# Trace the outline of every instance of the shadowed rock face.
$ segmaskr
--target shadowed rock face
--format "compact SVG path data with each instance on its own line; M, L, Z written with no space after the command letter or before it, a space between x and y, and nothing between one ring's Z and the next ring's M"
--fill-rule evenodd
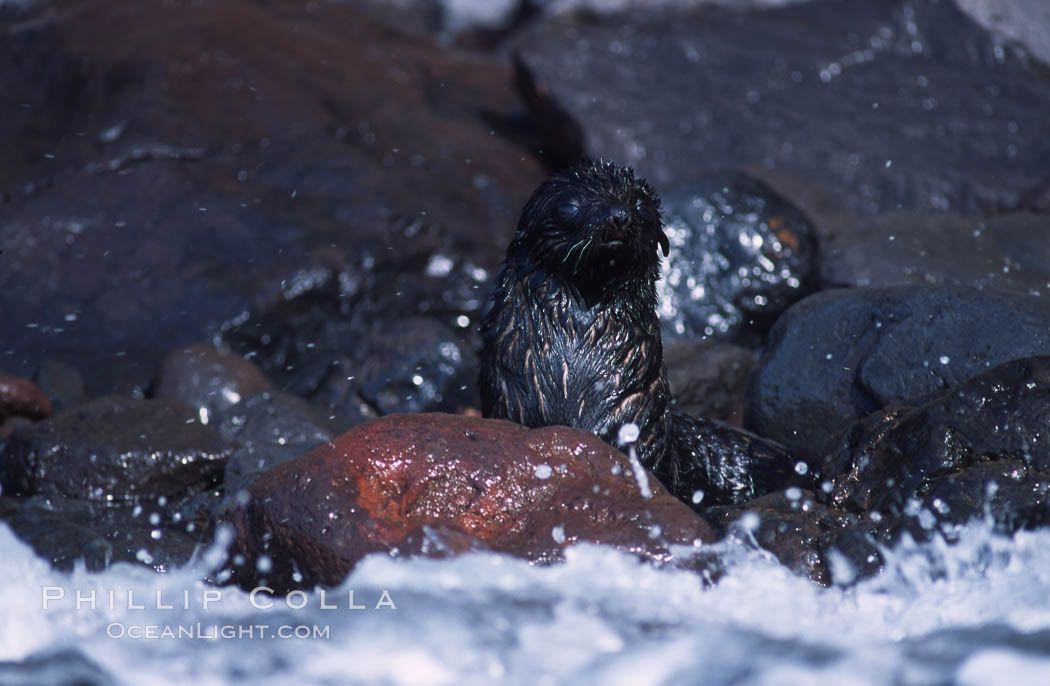
M1006 514L1020 526L1050 522L1050 367L1050 356L1013 361L999 366L922 406L889 408L852 427L829 454L825 472L836 477L831 502L851 510L879 511L891 522L904 515L917 516L922 507L928 508L929 530L939 520L960 523L980 514L983 502L998 502L994 515ZM1025 522L1026 511L1034 520Z
M667 546L713 540L710 527L648 476L651 498L644 498L628 458L589 433L559 426L530 430L510 422L436 414L388 416L362 425L303 457L267 472L250 487L250 501L229 517L237 531L238 547L248 560L236 573L239 582L256 583L256 561L265 554L274 564L268 583L292 585L293 564L303 585L339 583L362 556L372 552L441 554L479 547L549 562L558 558L564 546L580 541L611 545L657 559L669 558Z
M929 215L890 213L863 222L830 242L821 261L821 278L826 287L857 286L887 286L909 284L957 284L981 288L992 288L1034 295L1050 295L1050 217L1027 213L1017 213L988 218L947 215Z
M493 265L521 203L541 176L539 165L490 131L484 113L507 113L518 107L508 66L438 47L424 38L397 33L346 3L236 2L180 3L60 2L0 14L0 61L13 66L0 75L0 306L5 315L5 333L0 336L7 371L27 376L47 354L73 364L85 374L88 395L146 387L164 350L206 338L223 322L266 301L307 266L334 265L354 278L362 263L405 248L404 220L420 216L443 227L437 236L412 240L412 249L424 257L437 246Z
M105 397L67 411L38 424L15 429L1 455L5 490L26 494L60 494L77 499L120 502L127 500L180 496L202 490L220 481L226 461L234 447L216 433L201 425L197 413L190 407L174 401Z
M512 41L538 82L547 85L552 100L585 131L584 151L628 163L658 188L704 172L752 164L798 171L823 185L853 211L869 214L898 210L971 213L1010 205L1046 173L1045 161L1050 155L1045 104L1050 98L1050 80L1043 69L962 14L951 2L901 0L861 3L844 0L821 0L759 13L707 8L679 11L642 10L597 18L582 13L540 20Z
M664 360L668 370L668 380L674 406L686 414L724 421L737 426L741 426L748 381L754 361L752 352L739 346L711 341L693 342L664 342Z
M957 287L904 286L887 288L858 288L822 292L797 303L776 322L752 376L747 419L751 429L819 462L829 440L857 419L888 404L904 402L954 387L995 365L1017 358L1050 353L1050 301L1033 296Z

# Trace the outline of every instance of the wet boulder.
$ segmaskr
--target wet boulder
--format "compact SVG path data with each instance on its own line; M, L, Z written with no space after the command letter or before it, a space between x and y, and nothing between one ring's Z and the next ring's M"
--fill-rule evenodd
M716 527L720 536L729 535L769 551L787 568L820 584L845 583L852 580L834 576L835 564L828 560L848 559L851 569L872 573L881 561L873 544L863 545L864 521L860 515L831 507L815 498L813 492L796 487L763 496L741 505L709 507L703 510L704 517ZM859 532L862 546L851 545Z
M1002 215L986 218L946 215L891 213L862 222L852 230L839 236L829 244L821 258L820 273L824 286L888 286L908 284L957 284L979 288L991 288L1035 295L1050 295L1050 217L1023 213Z
M380 415L441 410L455 411L464 407L476 407L479 403L476 392L478 360L472 349L466 346L460 337L439 321L418 317L393 322L369 332L350 355L339 358L313 399L341 415L354 414L362 402Z
M563 427L527 428L508 422L430 413L426 415L395 415L368 422L303 457L267 472L250 487L250 501L229 516L237 532L237 548L245 561L237 579L248 584L256 583L257 570L272 569L267 582L288 585L294 573L302 585L339 583L362 556L374 552L400 554L403 545L408 552L473 546L474 539L489 549L541 561L558 560L564 547L580 541L611 545L661 559L669 557L667 545L712 541L711 528L640 469L636 474L628 458L589 433Z
M509 87L511 69L496 59L441 47L429 38L389 29L353 3L244 2L223 0L186 7L116 0L62 1L48 6L28 2L24 12L0 12L0 63L17 66L0 74L0 150L0 309L7 319L1 339L10 373L28 377L44 357L75 361L85 378L88 397L147 388L163 355L173 347L198 342L258 305L257 296L323 252L344 252L347 265L387 253L400 255L421 239L405 236L399 227L422 217L440 227L443 238L480 264L495 265L525 199L544 176L540 164L494 131L486 116L510 116L522 107ZM143 27L168 27L158 34Z
M1050 356L1016 360L998 366L921 405L893 407L870 416L846 431L830 454L824 471L834 476L831 503L854 512L876 513L883 535L892 535L906 529L916 535L938 531L951 531L951 527L988 514L1006 531L1050 524Z
M38 386L28 379L4 375L0 375L0 421L9 416L20 416L35 419L41 419L50 416L54 410L49 398Z
M771 330L765 349L752 374L748 405L748 426L758 434L780 442L802 456L822 461L827 442L857 419L890 403L898 403L953 388L998 364L1018 358L1050 353L1050 300L1040 297L959 287L902 286L825 291L804 299L786 312Z
M669 8L665 4L606 14L567 13L537 21L516 35L511 44L560 108L546 108L547 113L565 112L585 132L584 151L630 164L659 189L694 177L697 173L750 165L793 170L816 181L853 211L872 215L894 210L970 213L1012 204L1023 190L1045 176L1050 150L1044 109L1033 105L1050 100L1050 77L1042 66L965 16L952 2L916 2L909 0L861 3L826 0L753 11L711 7ZM565 130L552 122L544 130Z
M342 416L337 417L297 396L277 391L268 391L247 398L239 404L219 412L212 427L223 436L236 442L236 446L226 463L223 484L227 496L235 497L241 489L246 489L258 475L280 464L295 459L330 441L350 428L353 422Z
M433 247L431 239L414 232L424 229L406 227L405 245L396 256L388 255L336 268L327 266L301 272L283 295L232 324L222 336L236 352L257 362L279 388L311 399L350 419L394 412L443 410L454 411L465 405L476 405L476 374L477 322L488 294L489 271L446 248Z
M160 372L152 390L153 397L180 401L196 409L203 423L207 424L210 417L240 402L243 398L268 390L271 385L260 369L250 361L208 345L195 345L171 351L161 364Z
M1046 9L1046 5L1037 0L954 0L956 5L983 26L1005 37L1018 42L1028 51L1033 58L1041 60L1045 64L1050 65L1050 13Z
M36 425L16 429L7 442L2 457L5 490L26 494L60 494L74 498L108 501L178 496L206 489L220 480L226 460L232 452L233 445L200 423L198 415L192 408L174 401L106 397L64 412Z
M71 571L79 561L90 571L98 572L120 562L145 565L157 571L169 571L186 564L196 551L207 546L212 541L212 528L184 518L176 503L161 497L156 500L133 505L125 503L116 504L78 499L53 494L32 496L24 501L7 520L14 533L33 548L36 554L58 570Z
M693 416L721 420L739 426L743 420L743 410L750 372L755 360L751 351L735 345L711 341L666 341L663 347L664 361L667 368L670 390L675 407L685 413Z
M738 173L708 175L695 181L674 186L661 193L663 219L670 246L668 258L662 262L662 279L657 283L662 328L666 338L712 338L724 340L757 340L778 315L812 288L816 264L816 245L812 228L803 213L762 182Z

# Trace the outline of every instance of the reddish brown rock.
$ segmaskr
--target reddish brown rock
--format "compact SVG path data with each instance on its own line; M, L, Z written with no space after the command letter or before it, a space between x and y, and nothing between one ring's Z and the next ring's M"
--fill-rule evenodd
M361 557L374 551L444 553L480 546L538 561L557 560L565 546L582 541L614 546L654 558L669 558L668 545L714 540L712 529L650 476L651 499L642 497L628 458L589 433L563 427L526 428L509 422L440 414L391 415L364 424L304 456L270 470L251 486L251 501L231 513L240 552L245 555L244 570L255 570L263 554L272 562L271 585L287 585L295 567L302 585L339 583ZM254 571L237 574L240 582L257 583Z
M37 385L26 379L18 377L0 375L0 419L14 415L23 416L38 419L50 416L53 412L53 407L49 398Z

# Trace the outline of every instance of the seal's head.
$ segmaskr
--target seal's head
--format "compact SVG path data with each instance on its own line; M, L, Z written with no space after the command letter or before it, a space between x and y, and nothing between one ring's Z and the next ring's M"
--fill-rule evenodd
M635 177L633 170L610 162L591 162L554 175L535 190L524 209L507 256L523 256L535 264L580 286L625 283L641 279L655 281L659 266L658 247L667 255L669 245L661 223L659 197L645 181Z

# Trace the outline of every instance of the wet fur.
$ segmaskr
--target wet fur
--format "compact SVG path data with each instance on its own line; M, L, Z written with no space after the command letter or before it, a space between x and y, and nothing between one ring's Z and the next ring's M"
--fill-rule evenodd
M532 427L562 425L585 429L615 446L621 425L632 422L639 427L638 458L677 496L690 503L694 490L705 490L705 504L740 502L772 489L791 476L792 457L777 445L712 421L691 417L671 408L657 308L660 251L668 253L657 194L628 168L598 161L555 175L541 185L527 202L504 261L483 326L480 385L483 415L504 418Z
M635 178L631 170L607 163L596 163L554 176L538 188L525 207L502 268L482 330L483 347L480 383L483 415L510 419L529 426L564 425L586 429L614 445L620 426L631 421L640 427L639 456L647 465L655 463L666 453L670 434L669 397L656 304L655 284L659 273L659 249L667 244L660 221L659 199L644 181ZM615 227L609 215L619 209L628 214L620 229ZM561 208L574 202L579 208L574 216L566 218ZM604 248L603 242L622 238L622 247Z

